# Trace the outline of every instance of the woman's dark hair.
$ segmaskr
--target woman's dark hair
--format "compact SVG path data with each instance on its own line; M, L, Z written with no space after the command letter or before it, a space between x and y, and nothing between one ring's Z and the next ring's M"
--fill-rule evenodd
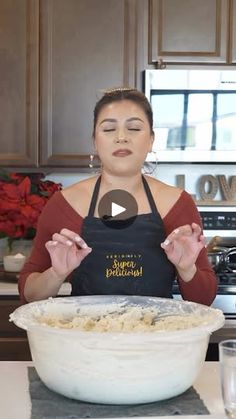
M118 87L120 88L115 88L105 91L104 95L101 98L96 104L94 110L93 136L95 135L95 129L97 122L98 116L104 106L117 101L128 100L134 102L142 108L147 117L150 127L150 131L153 132L153 114L151 106L148 100L144 94L140 91L134 88L124 87Z

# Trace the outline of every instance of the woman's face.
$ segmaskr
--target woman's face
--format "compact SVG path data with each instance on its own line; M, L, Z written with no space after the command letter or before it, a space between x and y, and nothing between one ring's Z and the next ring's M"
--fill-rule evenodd
M122 175L131 174L140 171L147 154L152 148L153 138L147 117L141 106L130 100L122 100L104 106L98 116L97 123L95 129L95 136L94 140L96 149L102 163L103 169L111 174Z

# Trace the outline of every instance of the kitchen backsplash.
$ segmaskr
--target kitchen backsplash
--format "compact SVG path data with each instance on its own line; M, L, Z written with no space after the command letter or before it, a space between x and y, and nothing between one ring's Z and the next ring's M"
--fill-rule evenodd
M236 164L219 164L221 165L213 164L214 165L206 164L157 164L156 168L152 175L156 178L171 185L178 186L180 179L184 184L184 189L195 197L196 201L200 201L201 197L199 195L199 187L200 182L205 180L204 176L210 176L213 183L211 186L217 189L214 198L215 201L219 201L223 200L222 192L219 183L219 176L223 175L229 187L232 176L236 177ZM61 182L64 188L72 184L95 174L88 169L88 173L52 173L46 177L56 182ZM207 193L208 184L206 182L205 187Z

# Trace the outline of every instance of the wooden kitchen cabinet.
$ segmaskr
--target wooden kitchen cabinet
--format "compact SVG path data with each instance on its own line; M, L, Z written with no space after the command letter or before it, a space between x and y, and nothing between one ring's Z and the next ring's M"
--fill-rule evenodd
M40 119L40 144L41 148L40 161L40 166L72 166L88 168L90 154L94 153L92 130L93 107L105 89L124 85L135 86L136 82L135 52L137 47L136 42L136 0L66 0L42 0L40 16L40 84L41 88Z
M0 85L0 166L5 167L25 168L74 167L87 169L90 161L89 157L94 151L92 136L93 107L105 89L120 85L136 86L142 88L141 72L145 69L154 67L161 58L168 64L236 64L236 0L68 0L0 0L0 68L1 72Z
M232 0L231 10L230 11L231 21L232 35L230 38L230 47L231 45L230 52L230 62L233 62L231 63L236 64L236 0Z
M8 360L15 361L20 361L31 360L31 356L27 337L26 332L16 326L11 322L9 322L9 314L13 312L16 308L20 306L20 302L18 297L12 296L0 296L0 361L4 361Z
M38 151L38 25L39 7L38 0L0 0L0 71L1 75L0 80L0 166L6 166L33 167L37 165Z
M165 63L187 63L230 64L235 62L236 56L235 46L236 38L236 23L235 0L149 0L149 62L152 63L158 62L161 58ZM233 45L230 39L233 37Z
M136 0L21 0L0 0L0 25L1 29L0 46L0 63L1 69L0 92L0 122L0 166L13 167L88 167L90 154L94 152L92 137L93 106L106 88L126 85L135 86L137 77L136 56L137 43Z

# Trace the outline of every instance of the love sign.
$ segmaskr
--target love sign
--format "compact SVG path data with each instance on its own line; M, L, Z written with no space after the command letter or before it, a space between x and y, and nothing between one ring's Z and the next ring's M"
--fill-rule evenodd
M227 179L225 175L203 175L198 179L197 186L197 195L192 195L197 205L226 205L236 205L236 176L231 176ZM185 175L176 175L176 182L178 187L185 189ZM218 192L222 199L216 199Z

